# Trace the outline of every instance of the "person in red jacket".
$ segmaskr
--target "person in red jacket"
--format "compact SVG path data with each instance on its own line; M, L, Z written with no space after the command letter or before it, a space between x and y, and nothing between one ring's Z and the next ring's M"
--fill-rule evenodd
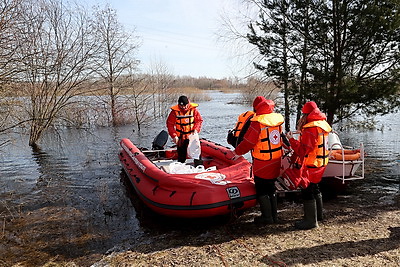
M198 105L194 103L190 103L188 97L183 95L178 98L178 104L171 107L171 110L167 119L167 126L168 132L171 137L173 141L177 146L178 157L178 161L184 163L187 157L187 149L189 142L189 135L195 133L200 133L203 121L202 117L197 109ZM196 166L201 164L201 159L194 159Z
M291 132L287 134L292 148L298 157L298 163L306 164L305 165L310 183L308 187L301 190L303 199L304 211L304 216L303 220L296 222L295 227L299 229L311 229L319 226L317 220L322 220L322 196L318 184L321 180L327 164L328 164L328 157L329 153L327 144L328 140L328 135L331 130L330 126L326 121L326 115L320 111L316 103L311 101L304 104L302 108L303 115L298 122L297 126L297 130L300 131L300 136L299 140L296 140Z
M255 183L257 199L260 206L261 216L255 218L254 223L269 224L278 222L277 215L277 200L275 184L276 179L280 174L282 150L282 126L284 119L282 115L274 112L275 103L271 100L268 100L261 96L257 96L253 101L254 115L251 121L249 128L246 132L241 143L235 148L234 153L238 155L242 155L252 150L252 169Z

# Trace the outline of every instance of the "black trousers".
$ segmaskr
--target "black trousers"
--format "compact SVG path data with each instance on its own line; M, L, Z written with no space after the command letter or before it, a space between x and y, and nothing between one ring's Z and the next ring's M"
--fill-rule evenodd
M275 183L276 179L265 179L255 176L254 179L255 183L256 193L257 197L264 196L262 195L267 195L271 197L273 197L276 192L276 190Z
M187 139L183 140L179 140L177 147L178 158L178 162L184 163L186 161L187 155L187 146L188 148L189 140Z
M321 193L319 187L319 185L315 183L310 183L308 187L306 189L302 189L301 191L303 199L304 200L311 200L315 199L315 196Z

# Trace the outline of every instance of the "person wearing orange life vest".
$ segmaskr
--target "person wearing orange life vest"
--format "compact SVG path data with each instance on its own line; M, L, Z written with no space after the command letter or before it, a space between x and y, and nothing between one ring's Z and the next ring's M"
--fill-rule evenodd
M255 218L253 222L261 224L270 224L278 222L277 213L277 200L275 182L280 173L282 150L282 126L284 119L282 115L274 112L275 103L271 100L268 100L261 96L257 96L253 102L253 106L255 113L241 143L234 149L234 154L238 155L242 155L252 150L252 169L255 183L257 199L260 206L261 216Z
M302 108L302 112L303 114L298 123L297 128L300 132L300 136L299 140L294 139L291 131L287 134L292 148L299 159L300 164L302 161L305 165L310 183L308 187L301 190L303 199L304 213L304 219L296 222L295 227L299 229L310 229L318 227L318 220L323 220L322 209L322 196L318 184L321 180L329 159L328 158L329 153L327 144L328 140L328 135L331 131L331 127L326 121L326 115L320 111L316 103L312 101L308 101Z
M177 146L178 157L178 161L182 163L186 162L187 154L187 149L189 142L189 135L195 133L200 133L203 121L202 117L197 109L198 105L194 103L190 103L188 97L183 95L178 98L178 104L171 107L171 110L167 119L167 126L168 132L171 137L173 141ZM201 163L201 159L194 159L195 166L200 165Z

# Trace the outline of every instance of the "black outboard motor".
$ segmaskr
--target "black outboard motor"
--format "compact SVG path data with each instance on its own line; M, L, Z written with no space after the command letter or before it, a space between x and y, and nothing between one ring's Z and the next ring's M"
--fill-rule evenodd
M152 149L155 150L163 150L165 145L168 140L168 135L167 131L163 130L154 138L154 139L152 143Z

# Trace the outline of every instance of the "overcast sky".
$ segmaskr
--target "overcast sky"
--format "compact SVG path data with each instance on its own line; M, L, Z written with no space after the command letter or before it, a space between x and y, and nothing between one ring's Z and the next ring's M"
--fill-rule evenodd
M204 76L215 78L231 77L237 75L237 67L232 60L232 53L226 49L226 43L218 42L216 33L221 29L221 17L222 11L232 10L232 5L237 5L238 0L107 0L88 0L87 4L97 3L103 6L107 3L117 11L119 19L126 29L136 29L135 33L143 40L137 56L141 62L141 68L144 73L149 69L151 62L162 62L173 75L187 75L195 77Z

